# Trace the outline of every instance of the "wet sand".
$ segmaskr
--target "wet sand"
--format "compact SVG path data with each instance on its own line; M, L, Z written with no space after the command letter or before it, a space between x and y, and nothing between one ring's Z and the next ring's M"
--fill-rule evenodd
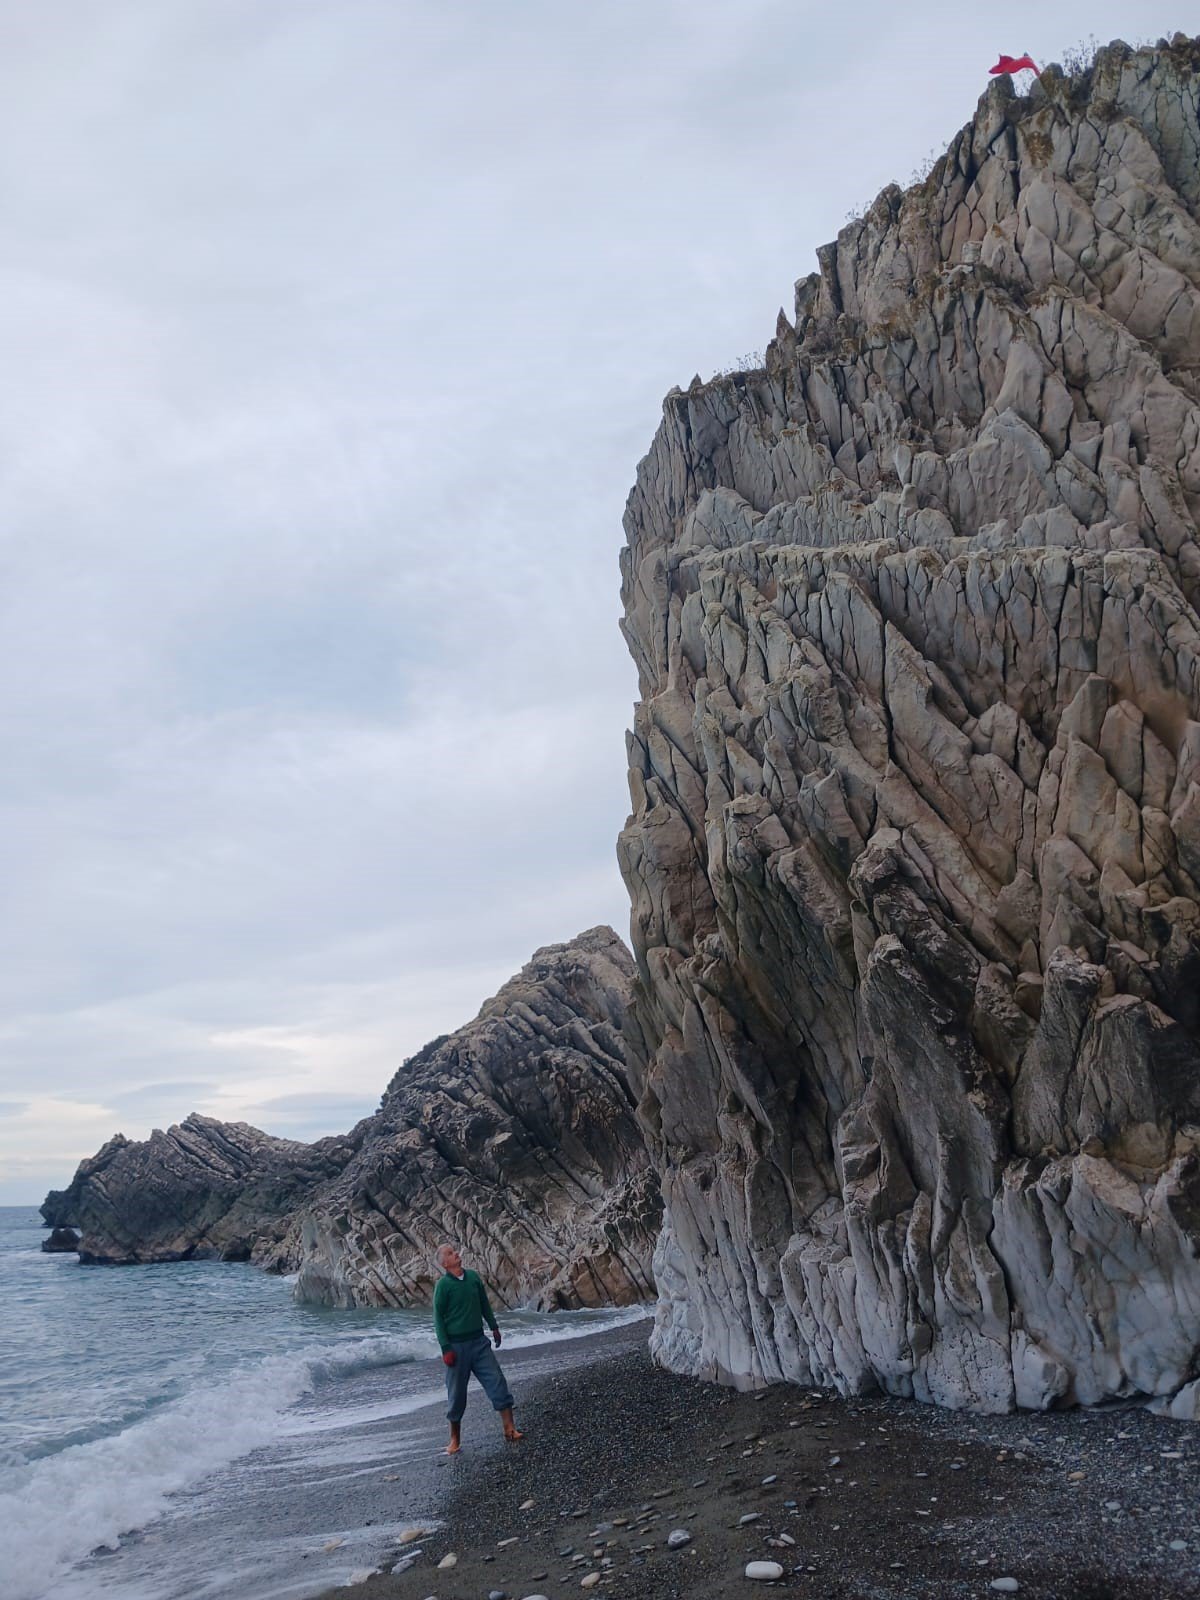
M743 1575L748 1561L776 1560L785 1572L776 1589L835 1600L990 1599L996 1579L1014 1579L1029 1600L1158 1600L1200 1596L1200 1429L1155 1418L1135 1406L985 1419L882 1398L850 1401L784 1386L744 1394L657 1371L646 1354L644 1324L564 1346L560 1371L545 1371L545 1351L504 1355L526 1439L506 1447L483 1393L473 1387L461 1457L435 1455L430 1422L431 1457L410 1462L441 1525L415 1544L420 1553L409 1570L329 1592L330 1600L484 1600L497 1590L514 1600L607 1594L637 1600L717 1600L767 1589ZM690 1536L679 1550L668 1549L666 1537L677 1528ZM453 1568L437 1566L451 1552Z

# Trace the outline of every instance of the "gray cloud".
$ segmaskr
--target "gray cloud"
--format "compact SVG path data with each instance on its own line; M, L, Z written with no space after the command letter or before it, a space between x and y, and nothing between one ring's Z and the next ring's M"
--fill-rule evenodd
M850 41L841 14L793 0L619 0L593 8L404 0L113 0L102 8L71 0L11 16L0 64L0 161L8 241L0 274L0 734L5 746L0 848L8 914L0 933L0 1092L31 1107L0 1134L0 1199L33 1197L117 1126L204 1109L225 1115L345 1085L369 1107L401 1056L465 1019L535 948L599 921L628 925L612 847L627 810L622 743L636 682L616 629L620 513L667 389L765 344L779 306L850 208L909 171L968 116L998 47L1051 56L1081 36L1119 32L1127 5L1016 3L997 19L943 3L863 11ZM1158 0L1140 7L1140 28L1175 26Z
M177 1080L139 1086L106 1096L107 1103L118 1109L131 1104L145 1105L164 1098L181 1096L208 1097L218 1086L210 1081L199 1081Z

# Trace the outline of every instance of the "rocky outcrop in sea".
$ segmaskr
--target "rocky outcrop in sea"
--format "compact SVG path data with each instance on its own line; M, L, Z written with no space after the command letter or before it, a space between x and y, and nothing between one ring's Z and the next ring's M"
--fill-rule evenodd
M428 1302L436 1276L433 1252L442 1240L456 1240L501 1303L547 1308L632 1303L653 1294L650 1259L661 1215L656 1181L637 1125L619 1029L634 972L630 955L612 929L596 928L563 945L545 947L462 1029L415 1054L394 1074L377 1113L345 1135L306 1145L198 1115L136 1144L118 1135L81 1166L68 1190L51 1193L41 1210L49 1226L78 1229L80 1260L103 1265L218 1257L298 1273L297 1293L303 1299L341 1305L410 1305Z
M131 1141L119 1132L92 1157L82 1161L68 1189L50 1193L40 1209L44 1220L59 1236L76 1229L79 1260L88 1265L122 1265L200 1259L246 1260L278 1245L290 1213L307 1193L342 1170L362 1140L369 1122L360 1123L350 1135L308 1144L270 1136L251 1126L192 1114L181 1124L153 1132L147 1141Z
M788 1379L995 1411L1147 1395L1179 1417L1200 1415L1200 541L1200 43L1179 37L1149 50L1110 45L1075 79L1050 68L1023 98L1001 77L921 185L888 189L819 256L767 350L765 366L673 391L627 506L623 627L641 679L629 760L634 813L620 839L639 972L628 1045L645 1130L664 1191L654 1352L671 1368L741 1382Z

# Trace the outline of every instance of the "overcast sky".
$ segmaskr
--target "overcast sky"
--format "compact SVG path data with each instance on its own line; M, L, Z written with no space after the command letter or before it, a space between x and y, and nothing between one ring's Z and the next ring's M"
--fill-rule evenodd
M0 786L0 1203L36 1202L117 1129L138 1138L197 1109L303 1139L345 1129L373 1108L393 1067L433 1035L458 1027L537 948L603 921L629 929L613 844L628 809L623 748L636 682L617 629L622 506L668 390L762 348L816 249L889 180L904 181L967 120L999 50L1054 60L1086 36L1144 38L1185 25L1184 7L1156 3L870 4L846 8L790 0L172 0L0 0L0 721L5 747Z

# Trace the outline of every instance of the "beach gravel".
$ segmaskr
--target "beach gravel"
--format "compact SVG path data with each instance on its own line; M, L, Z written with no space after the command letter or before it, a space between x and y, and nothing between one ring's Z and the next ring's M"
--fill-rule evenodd
M443 1526L422 1540L422 1561L409 1570L331 1592L328 1600L486 1600L490 1593L561 1600L586 1593L629 1600L729 1600L771 1587L820 1600L978 1600L1006 1591L1037 1600L1200 1600L1200 1439L1193 1425L1159 1419L1134 1406L982 1418L879 1397L849 1401L789 1386L746 1394L656 1370L644 1350L644 1327L598 1337L565 1357L562 1373L521 1381L512 1362L524 1441L505 1447L483 1395L474 1395L464 1423L464 1452L454 1461L431 1460ZM775 1561L783 1575L771 1586L747 1580L748 1565ZM435 1569L450 1550L459 1558L452 1572ZM689 1533L687 1545L668 1547L674 1529Z

